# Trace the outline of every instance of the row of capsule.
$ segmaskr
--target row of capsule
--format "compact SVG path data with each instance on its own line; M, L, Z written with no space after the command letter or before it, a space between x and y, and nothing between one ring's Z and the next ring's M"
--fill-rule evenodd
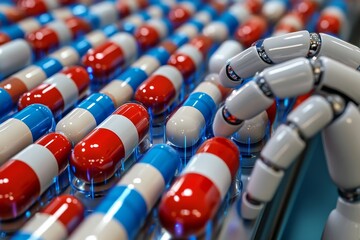
M119 15L114 7L114 3L105 2L94 4L89 10L79 10L79 6L73 7L68 13L58 16L59 20L43 23L44 27L37 29L35 26L19 35L18 33L24 31L17 29L0 29L0 33L3 39L13 39L25 37L27 40L17 40L1 48L1 52L0 59L7 59L16 50L20 52L17 57L0 68L0 76L2 79L32 62L45 56L59 47L66 44L70 41L78 38L91 30L97 29L105 26L113 22L120 17L124 17L135 10L144 8L147 4L143 1L139 1L137 4L133 4L132 11L129 10L130 6L124 2L117 8L122 9ZM340 29L346 29L346 20L347 8L342 1L335 1L330 3L323 11L317 23L316 31L340 35ZM311 2L312 5L306 6L298 6L299 10L290 13L280 21L279 28L283 28L284 31L296 31L302 29L302 21L309 16L302 8L309 8L316 9L315 2ZM110 68L114 68L115 60L112 63L105 59L96 66L96 61L93 56L87 59L86 65L93 69L95 76L100 72L108 78L111 78L108 73ZM153 35L153 42L158 34L164 35L163 31L169 31L169 26L165 27L160 23L153 23L151 28L139 29L135 35L136 38L141 37L141 33L145 33ZM152 16L160 17L166 15L172 4L167 3L165 4L161 3L141 16L147 20ZM235 32L235 38L240 39L244 45L253 43L246 39L248 32L248 28L243 28ZM174 18L173 15L180 14L179 9L174 8L167 17ZM141 49L144 44L148 44L149 37L145 37L143 41L139 41ZM187 11L183 11L182 14L187 15L189 10L194 10L194 6L191 7L187 6ZM265 7L270 5L266 3L262 9L269 9ZM169 22L176 23L172 18ZM224 31L221 27L216 30ZM266 28L266 24L263 24L262 28ZM154 26L159 31L153 30ZM265 19L271 19L271 15ZM225 38L219 37L219 41ZM119 51L108 51L114 53ZM27 26L32 24L22 24ZM228 34L218 34L226 36ZM263 11L272 13L268 10ZM108 48L115 46L106 46ZM161 10L157 9L161 6ZM285 7L278 7L282 9Z
M107 140L111 140L105 144L107 146L115 148L116 152L114 160L118 160L124 157L120 155L128 157L133 150L131 148L135 147L137 142L142 140L149 127L149 118L146 110L142 107L135 105L131 106L137 106L138 109L142 109L142 115L138 116L140 114L135 114L133 121L135 121L135 125L130 119L132 114L127 110L124 111L127 113L121 114L121 109L119 109L120 113L119 116L114 116L118 114L114 114L108 119L110 120L105 120L101 126L105 126L103 128L99 126L97 129L99 129L101 136L102 134L102 139ZM56 163L55 165L53 160L52 162L52 166L48 166L44 168L41 166L43 169L50 169L47 171L48 175L46 177L43 172L41 174L39 171L39 167L34 166L32 169L27 168L26 170L29 172L36 173L35 176L43 178L37 179L41 184L33 188L34 191L31 193L27 192L22 189L15 192L25 194L34 194L31 196L37 196L44 192L48 187L51 183L51 179L50 175L55 176L64 171L64 167ZM50 81L50 84L56 80L56 76L61 75L60 78L62 78L62 84L66 81L68 82L73 80L72 85L73 89L68 91L66 88L62 88L63 92L57 95L67 94L71 91L75 92L74 91L74 84L77 85L74 80L77 78L76 75L81 79L81 82L84 82L84 75L81 75L85 72L80 68L76 68L76 71L80 72L80 74L76 74L68 75L64 74L64 73L56 75L52 78L54 79ZM15 213L20 215L21 211L25 211L30 204L31 206L31 201L25 202L20 203L18 207L18 212ZM32 155L26 151L30 148L30 152L32 151L30 147L24 150L23 152L19 153L20 157L19 158L17 154L14 158L20 159L25 158ZM106 178L110 178L111 175L110 171L108 174L99 172L99 176L100 180L98 181L102 181ZM28 111L35 112L36 107L42 108L42 113L46 110L41 106L35 105L31 105L27 108L33 108ZM99 144L97 143L91 144L90 148L94 148L92 150L101 149L101 147L95 145ZM57 84L55 84L45 92L52 90L60 92L57 88ZM56 149L64 149L60 152L65 153L69 146L67 143L68 146L63 148L57 145ZM200 38L196 41L193 42L197 44L201 47L204 44L199 42L204 38ZM118 125L119 121L122 122L122 125L125 124L126 127L122 129L119 128L120 125ZM56 134L57 136L56 138L64 140L64 136L60 134ZM14 161L11 160L3 166L6 170L6 166L10 165ZM75 172L80 172L79 176L83 177L85 175L81 173L81 165L78 171L72 171ZM10 200L12 201L16 200L18 196L12 195ZM17 189L24 187L23 182L20 182ZM104 132L110 136L109 138L104 138L103 136ZM119 167L119 163L118 161L111 167ZM42 116L35 121L39 123L39 120L45 118ZM131 114L129 118L123 116L127 114ZM35 174L28 174L26 175L34 177ZM25 112L26 108L24 110L19 112L18 114ZM48 171L51 169L55 169L56 167L56 171ZM141 124L136 124L136 121L141 122ZM130 129L132 129L132 134L129 133ZM79 148L80 149L82 145L78 144ZM21 153L25 152L22 158ZM35 178L31 180L36 182ZM78 92L77 96L82 93ZM140 132L138 132L138 128L140 128ZM96 130L92 131L96 134ZM92 139L100 139L95 137ZM43 144L48 146L51 144ZM234 158L238 159L238 155ZM34 199L29 197L26 199ZM54 142L52 139L51 141L53 144ZM48 84L43 87L49 86ZM65 77L67 80L63 80ZM37 144L34 144L30 146L33 146ZM40 152L39 148L37 152ZM9 182L7 179L7 185ZM31 188L27 190L31 191ZM10 214L14 214L14 210L13 212ZM7 195L9 194L4 194L4 196ZM97 173L95 171L95 176ZM24 182L29 182L28 180ZM126 109L126 106L123 107ZM174 69L177 70L173 66ZM28 160L24 160L25 162ZM161 73L162 71L158 72ZM41 140L37 141L40 142ZM31 163L27 164L30 165ZM221 200L218 201L221 202ZM39 93L42 91L38 92ZM95 113L98 114L100 113ZM8 121L13 119L13 118ZM71 144L70 147L71 149ZM49 151L44 151L47 152ZM14 181L9 181L12 182Z
M123 132L125 131L117 128L112 128L116 124L112 124L112 122L116 122L118 121L114 118L118 118L114 116L112 120L109 120L109 126L104 123L105 127L103 128L111 131L113 135L114 134L121 138L120 139L125 141L124 145L119 145L125 147L125 152L120 154L122 154L122 156L127 156L125 155L130 153L126 153L126 148L127 144L131 145L131 142L139 142L139 137L141 133L141 130L137 132L138 136L137 140L131 137L130 138L127 136L121 135L123 134L125 134L125 135L129 133L129 129L134 129L134 127L131 123L127 125L124 123L122 123L129 127L128 128L126 132L126 133ZM177 79L179 79L183 76L180 75L182 74L176 73L176 67L166 66L160 70L154 74L156 76L157 73L157 78L164 78L170 81L174 86L178 86L179 84L174 76L179 76ZM195 228L197 229L195 232L193 231L186 230L188 228L194 226L194 223L191 223L190 226L187 227L186 226L184 231L184 227L178 224L176 225L176 229L172 227L171 226L169 231L176 235L181 236L188 235L188 233L185 233L188 231L193 234L194 233L200 229L201 228ZM185 213L184 211L185 216L195 216L191 214L195 214L196 216L197 212L195 211L190 213L185 211ZM98 143L93 143L95 144L91 144L93 145L90 147L95 149L100 147L98 146L94 146ZM111 144L113 144L113 142L108 142L107 145L109 145L111 148ZM95 218L94 222L98 222L100 220L97 218ZM215 208L205 208L208 210L213 209L217 209ZM190 220L187 220L186 223L191 222L191 218ZM58 170L61 169L60 165L58 165ZM206 120L207 114L203 115L205 118ZM169 72L173 76L169 77ZM210 101L206 100L204 102L206 103ZM210 109L214 106L210 106L210 108L208 107L206 107ZM109 133L109 131L105 131L108 135ZM102 181L104 180L103 178L98 181ZM146 84L143 88L144 89L146 88ZM84 179L85 178L86 180L86 175L85 177L81 177ZM174 226L174 223L169 224ZM187 192L188 195L189 193L189 191L185 191ZM125 136L122 138L119 136ZM22 160L26 162L28 160ZM135 125L136 130L138 130ZM105 179L106 177L108 175L105 175ZM223 194L221 193L220 195L222 196ZM171 82L171 81L175 81L176 82ZM207 110L205 110L205 111L205 114ZM200 112L203 114L204 112ZM123 121L123 122L125 121L121 120L119 121ZM176 80L173 80L171 79L175 79ZM187 98L190 99L191 101L191 98ZM67 94L66 91L65 94ZM34 107L34 105L31 106ZM100 127L101 126L97 127L100 128ZM116 139L114 138L113 138L114 140ZM122 150L123 152L124 150L124 149ZM28 154L27 154L25 155L30 155ZM191 164L188 165L191 166ZM54 168L54 166L51 167ZM42 181L40 180L39 180L40 182ZM218 184L223 184L221 183L220 183ZM43 185L46 186L46 185L47 184ZM43 188L46 189L46 187ZM184 193L185 195L187 194L185 193ZM110 210L108 209L107 209L105 210ZM128 224L126 223L125 223L123 224ZM101 172L100 175L102 174ZM154 78L156 78L155 76ZM122 115L121 113L120 115ZM101 135L103 135L102 133ZM119 133L120 135L118 135ZM26 158L25 156L24 158ZM76 172L75 170L74 172ZM30 173L29 175L31 175ZM105 206L104 208L106 208ZM208 219L207 217L206 219ZM136 221L138 221L137 219ZM175 74L172 74L173 73ZM58 94L59 96L59 93ZM218 95L219 97L219 94ZM166 105L165 106L166 108ZM216 109L216 106L215 107ZM134 132L135 134L135 131ZM110 134L111 136L111 133ZM90 142L89 143L90 145ZM80 150L80 147L79 148ZM40 153L40 150L39 151Z

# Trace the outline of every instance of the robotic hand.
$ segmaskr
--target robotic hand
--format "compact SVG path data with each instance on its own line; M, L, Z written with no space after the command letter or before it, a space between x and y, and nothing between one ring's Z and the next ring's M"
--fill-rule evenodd
M213 123L213 131L216 136L229 136L243 126L244 121L253 117L269 107L273 102L273 97L286 98L300 96L314 89L314 94L306 100L288 115L286 123L279 126L261 152L261 157L256 162L247 187L242 197L241 216L246 219L255 219L260 213L265 203L271 200L278 187L286 169L305 148L306 141L321 130L328 169L331 177L340 192L336 208L331 213L327 221L323 235L323 239L360 239L360 163L359 159L360 149L357 145L360 141L360 71L360 48L336 38L322 33L318 34L301 31L259 41L233 58L229 59L226 65L220 72L221 81L224 86L233 87L241 85L245 79L255 75L254 80L249 82L231 94L227 99L223 107L218 110Z

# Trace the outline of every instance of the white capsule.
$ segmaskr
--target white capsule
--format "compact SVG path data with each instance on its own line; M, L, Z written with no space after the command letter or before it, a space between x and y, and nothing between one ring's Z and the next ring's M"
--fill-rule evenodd
M61 64L63 67L68 66L74 65L78 63L80 61L80 57L78 53L73 47L69 46L65 46L51 54L48 56L57 59Z
M118 18L118 14L114 3L108 2L100 2L102 3L95 4L91 6L89 10L91 14L96 15L100 20L100 26L103 27L112 23L116 22L117 18Z
M279 20L282 15L286 12L286 5L284 2L284 1L273 0L271 1L266 1L263 6L262 10L262 14L266 17L266 19L270 20L271 22L275 22Z
M134 91L130 85L128 83L121 80L115 79L108 84L103 88L99 91L105 94L111 98L116 108L128 101L130 101L134 93Z
M212 73L219 73L222 67L225 66L227 60L231 58L240 53L243 49L243 48L239 42L232 40L227 40L220 45L220 46L213 54L210 58L209 63L209 71Z
M25 66L31 63L32 59L32 50L29 44L25 40L21 39L17 39L12 41L1 46L0 47L0 80L5 77L21 69Z
M228 38L229 34L229 32L227 26L222 22L216 21L207 25L202 31L205 36L209 37L214 41L219 43L224 41Z
M192 146L198 142L199 138L204 130L205 123L205 119L200 111L193 107L187 106L183 106L177 110L172 116L169 120L166 125L166 135L168 140L174 145L178 147L182 147L183 148Z

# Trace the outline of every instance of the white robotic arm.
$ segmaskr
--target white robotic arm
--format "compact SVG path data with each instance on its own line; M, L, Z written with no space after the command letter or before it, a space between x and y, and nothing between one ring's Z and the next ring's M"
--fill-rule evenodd
M262 40L257 41L253 46L243 51L237 55L229 59L224 67L220 70L220 79L222 84L226 87L236 87L242 84L244 80L255 75L256 72L259 72L272 65L280 63L299 57L303 57L310 58L318 56L326 56L332 59L339 61L352 68L357 69L360 64L360 49L357 47L340 39L334 37L323 33L309 33L307 30L272 37Z
M246 84L232 94L226 100L224 105L217 112L213 124L213 129L214 135L229 137L242 126L244 120L250 119L269 107L273 101L273 97L283 98L294 97L305 94L315 88L316 91L335 92L347 99L359 104L360 98L359 91L360 93L360 72L350 67L326 57L320 57L316 59L296 58L268 68L256 75L254 80Z
M302 31L293 34L289 41L296 40L298 44L281 45L285 41L271 42L277 47L266 47L266 40L261 42L261 47L253 46L228 61L228 65L222 69L223 83L227 86L241 84L244 78L250 77L258 71L263 70L256 75L254 80L244 85L232 94L218 111L213 122L213 129L214 135L229 136L243 126L244 121L255 116L269 107L272 103L274 97L285 98L298 96L307 93L313 89L315 94L302 103L288 115L286 123L279 126L262 151L255 165L245 192L242 197L241 210L241 216L246 219L255 219L260 213L265 203L271 200L276 191L285 171L289 166L305 148L306 141L321 131L327 163L330 175L339 190L339 197L337 206L329 216L323 235L323 239L360 239L360 159L360 149L357 145L360 141L360 114L359 110L360 98L360 74L359 69L360 53L358 48L335 38L324 34L311 34L312 38L316 35L320 39L314 48L298 39L303 39L307 32ZM287 58L297 57L302 54L307 57L322 56L311 59L302 57L287 61ZM280 64L269 67L272 63ZM266 57L260 54L264 52ZM223 72L230 69L228 73Z

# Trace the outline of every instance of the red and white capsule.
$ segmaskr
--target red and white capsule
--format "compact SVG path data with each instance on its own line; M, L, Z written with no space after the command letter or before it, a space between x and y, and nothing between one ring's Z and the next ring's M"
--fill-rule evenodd
M113 176L120 166L122 162L126 160L132 153L138 144L143 140L147 133L149 128L149 116L146 109L142 105L135 103L127 103L118 108L113 114L106 119L75 146L70 159L71 170L76 177L85 182L98 183L103 182Z
M149 5L148 0L123 0L121 1L117 1L116 4L116 8L115 8L120 16L123 17L130 15L132 13L136 12L141 9L145 8L145 7Z
M134 37L130 34L124 32L113 35L109 40L97 47L91 50L82 58L82 62L85 67L91 69L91 72L94 76L95 81L99 78L105 76L111 75L115 70L128 65L134 60L138 53L137 50L137 43Z
M234 143L225 138L219 137L215 137L203 143L168 191L165 194L161 200L159 208L159 215L162 226L175 237L187 237L201 234L205 229L206 225L214 216L218 209L239 169L239 152Z
M26 37L26 39L33 49L36 56L40 57L49 52L69 42L74 39L81 34L87 33L91 30L91 26L87 22L80 18L76 17L71 17L64 20L60 20L52 22L40 29L30 33Z
M64 135L57 133L49 133L20 152L2 166L0 168L0 182L1 186L0 191L0 220L6 220L15 218L24 213L53 182L53 178L57 176L66 168L68 161L68 157L71 151L71 143Z
M60 72L49 78L43 83L34 89L20 97L18 104L18 109L20 110L32 104L36 103L40 103L45 105L49 107L55 116L56 115L65 111L75 104L79 98L83 97L87 92L90 81L89 76L85 69L79 66L74 66L63 70Z
M42 210L34 215L17 233L14 237L15 239L26 238L32 239L57 240L61 240L67 238L72 231L76 228L83 219L84 215L84 207L82 203L75 197L67 194L64 194L54 199Z
M325 8L324 8L321 13L318 19L316 26L316 32L326 33L339 36L341 37L346 31L343 30L348 27L347 25L347 21L345 13L337 7L335 6L329 6Z
M152 47L153 47L157 44L168 35L170 30L167 25L163 19L151 19L147 21L146 22L146 23L142 25L135 31L134 36L138 44L141 51L145 51Z
M70 4L75 2L75 0L18 0L17 2L17 6L21 9L29 16L35 16L49 11L50 10L58 8L63 5Z
M3 14L6 18L7 22L4 22L0 21L0 27L1 27L15 23L26 17L25 13L20 9L15 6L9 5L5 3L6 4L1 4L0 2L0 14Z
M207 52L209 51L212 44L211 38L201 35L199 35L190 41L190 43L186 44L178 49L175 53L171 55L168 61L168 65L174 66L176 68L180 71L184 78L185 82L197 71L204 60Z
M189 1L188 2L184 2L180 3L177 5L172 9L171 10L168 15L168 18L172 24L175 28L180 26L181 25L191 18L196 11L196 8L194 4Z
M142 103L147 107L151 109L154 114L159 114L165 111L176 99L179 95L183 81L183 77L177 68L169 65L166 65L161 67L157 70L146 80L139 86L135 93L135 100L136 100Z
M265 18L263 16L253 15L245 22L238 27L235 32L234 37L237 41L238 41L246 48L250 47L253 43L263 37L266 32L268 28L267 22Z

